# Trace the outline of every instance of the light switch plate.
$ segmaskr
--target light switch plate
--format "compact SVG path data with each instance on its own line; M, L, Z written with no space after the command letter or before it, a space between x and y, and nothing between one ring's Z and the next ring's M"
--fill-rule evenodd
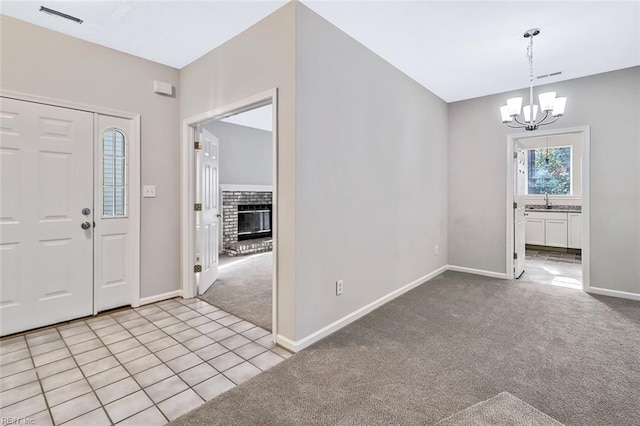
M143 186L143 197L146 198L155 198L156 196L156 186L154 185L147 185Z

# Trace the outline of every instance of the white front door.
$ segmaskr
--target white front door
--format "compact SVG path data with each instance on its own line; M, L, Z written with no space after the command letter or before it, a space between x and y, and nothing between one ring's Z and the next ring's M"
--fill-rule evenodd
M132 254L131 230L129 200L131 194L129 166L130 160L130 142L132 135L132 120L104 115L99 115L97 119L97 147L98 151L96 169L96 219L97 225L95 231L96 238L95 251L96 312L131 304L132 296L132 263L135 258Z
M0 334L4 335L93 314L93 114L85 112L4 98L0 98L0 164L1 186L0 211Z
M518 142L516 145L516 153L514 160L515 179L514 186L515 189L514 198L515 205L513 210L514 214L513 218L514 222L514 277L518 278L524 273L525 267L525 258L526 254L525 245L525 231L526 227L525 220L525 198L527 181L526 162L526 153Z
M198 294L202 294L218 279L218 224L219 202L218 174L219 170L218 145L218 139L205 129L201 128L197 130L197 139L201 144L201 149L196 150L196 186L196 203L200 205L200 211L196 210L196 265L200 265L201 270L197 275Z

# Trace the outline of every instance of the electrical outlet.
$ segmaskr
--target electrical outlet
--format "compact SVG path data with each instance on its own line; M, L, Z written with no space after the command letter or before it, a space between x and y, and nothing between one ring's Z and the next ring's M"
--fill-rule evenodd
M434 249L434 254L437 256L439 253L439 247L437 244Z
M336 295L342 295L343 293L343 289L344 285L343 280L340 280L336 281Z

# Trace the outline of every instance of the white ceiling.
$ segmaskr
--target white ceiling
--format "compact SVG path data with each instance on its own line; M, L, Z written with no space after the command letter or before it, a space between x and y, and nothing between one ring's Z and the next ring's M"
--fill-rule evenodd
M240 113L230 117L221 120L221 121L234 124L268 131L272 131L273 126L272 105L270 104L265 106Z
M88 41L177 68L183 67L227 41L284 5L288 0L219 1L165 0L136 0L114 1L86 0L32 0L10 1L0 0L0 13ZM83 23L79 24L40 12L40 5L83 19Z
M528 65L526 57L526 41L521 35L527 28L538 27L543 31L535 40L534 71L536 76L562 70L562 76L538 80L542 84L640 65L640 1L493 1L356 1L304 0L306 5L448 102L521 88L528 86ZM153 1L135 0L106 2L89 0L79 1L44 0L8 1L0 2L0 13L177 68L181 68L236 35L274 11L288 1ZM41 4L81 18L85 21L81 26L37 11Z

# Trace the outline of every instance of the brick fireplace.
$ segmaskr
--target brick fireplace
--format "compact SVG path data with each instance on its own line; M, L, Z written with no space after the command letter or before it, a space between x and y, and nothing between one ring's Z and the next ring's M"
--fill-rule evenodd
M222 251L227 254L233 256L265 252L272 250L273 243L272 232L272 191L245 190L231 189L223 187L221 192L222 206Z

